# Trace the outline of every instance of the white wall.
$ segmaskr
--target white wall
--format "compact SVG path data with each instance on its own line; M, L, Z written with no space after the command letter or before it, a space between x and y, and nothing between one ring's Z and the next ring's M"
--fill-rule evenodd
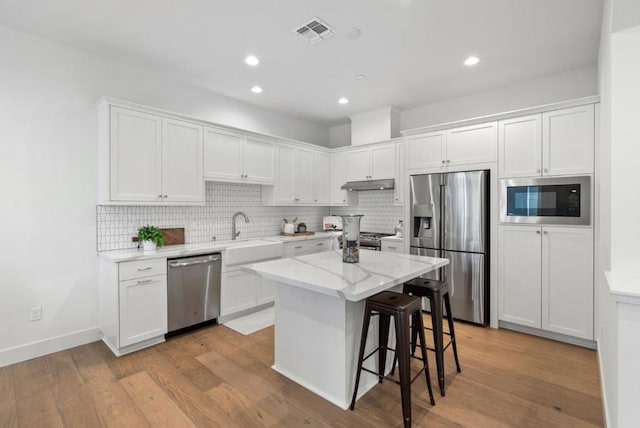
M401 130L405 130L503 112L588 96L597 95L597 67L592 66L546 77L499 89L448 100L407 110L401 112Z
M225 124L315 143L328 143L328 128L263 110L151 74L146 71L125 66L4 27L0 26L0 216L3 229L0 263L0 366L29 355L22 346L32 342L49 341L39 348L47 350L84 341L95 336L97 323L96 203L97 197L97 120L93 105L100 96L107 95L174 111ZM30 307L43 305L43 319L38 322L29 322ZM51 340L79 331L85 331L73 340Z
M330 127L329 132L329 147L334 148L348 146L351 144L351 127L350 123L345 123L347 124L338 125Z

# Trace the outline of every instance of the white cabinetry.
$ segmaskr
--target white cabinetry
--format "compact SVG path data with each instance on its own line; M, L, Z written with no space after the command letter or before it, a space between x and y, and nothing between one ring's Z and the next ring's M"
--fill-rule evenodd
M222 285L221 288L221 309L220 316L225 317L234 313L253 308L257 305L257 295L258 283L261 278L250 272L238 268L228 271L223 270L221 276Z
M588 228L512 226L499 226L499 320L589 340L593 340L593 230Z
M204 179L245 183L274 184L274 170L275 144L270 141L234 132L206 127L205 131L204 148Z
M166 258L160 258L131 262L114 263L103 260L100 261L100 327L103 334L103 340L116 355L121 355L164 341L164 335L167 331L167 289Z
M393 179L396 175L396 152L395 144L390 144L378 145L364 149L360 149L350 150L346 152L346 161L347 171L346 173L347 181L360 181L380 179Z
M585 105L499 121L499 173L501 177L521 177L594 173L594 109L593 104Z
M348 205L350 196L355 192L349 192L340 188L347 182L346 163L346 153L342 152L331 153L331 170L332 180L331 205Z
M270 205L288 205L301 204L308 205L329 204L331 197L331 159L328 151L315 150L304 146L297 146L285 144L279 144L277 150L277 163L275 185L263 188L262 195L263 204Z
M99 109L99 154L100 201L104 203L179 204L200 203L204 202L203 169L203 127L197 124L111 105L105 104Z
M394 205L399 206L403 206L404 200L404 188L405 184L404 179L405 174L404 161L404 146L401 140L400 142L395 144L396 157L395 155L396 165L395 183L394 190Z
M323 238L319 239L313 239L289 242L284 244L284 251L285 257L290 257L299 256L321 252L331 250L333 249L336 238Z
M381 239L381 252L401 253L400 254L404 253L404 242L403 238L393 237L386 237Z
M405 166L407 170L414 169L445 168L452 166L493 162L497 161L497 122L489 122L480 124L421 134L414 135L406 137L406 156Z

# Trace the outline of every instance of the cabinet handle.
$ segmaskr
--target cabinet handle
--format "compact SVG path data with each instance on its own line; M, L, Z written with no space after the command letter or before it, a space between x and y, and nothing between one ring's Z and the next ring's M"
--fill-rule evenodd
M314 198L314 202L317 202L319 200L315 199Z
M318 243L315 245L320 246L324 245L324 243Z
M536 234L540 234L541 233L538 229L536 232Z
M300 246L294 246L294 249L301 249L302 248L301 244Z
M542 233L546 235L549 233L546 231L545 231Z
M548 170L547 168L544 168L544 171L545 173L549 171Z
M145 271L150 270L153 268L151 267L146 267L142 268L139 268L136 270L141 271Z
M163 197L163 195L161 194L157 196L159 197L157 198L162 199Z
M445 164L447 162L444 160L442 160L442 164Z
M394 250L397 248L394 246L389 246L386 248Z
M139 280L138 279L137 284L139 284L149 283L155 280L152 279L148 279L144 280Z
M342 202L346 202L346 199L343 199Z
M536 172L539 173L541 172L541 169L536 169Z
M163 195L163 198L166 198L164 199L168 198L168 195Z
M450 160L446 160L447 165L449 162L450 164Z

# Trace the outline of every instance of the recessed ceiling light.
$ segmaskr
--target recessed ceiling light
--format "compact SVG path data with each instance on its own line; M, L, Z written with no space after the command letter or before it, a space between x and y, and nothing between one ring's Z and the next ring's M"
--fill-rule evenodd
M245 58L245 63L251 66L256 66L260 63L259 59L255 56L254 55L250 55Z
M263 91L263 89L259 86L253 86L251 89L252 92L255 93L262 93Z
M358 75L356 77L357 80L364 80L366 77L366 75L362 74Z
M474 56L471 56L464 60L464 65L469 66L473 66L479 63L479 58Z
M343 97L341 97L338 101L339 104L348 104L349 102L349 100L347 98Z

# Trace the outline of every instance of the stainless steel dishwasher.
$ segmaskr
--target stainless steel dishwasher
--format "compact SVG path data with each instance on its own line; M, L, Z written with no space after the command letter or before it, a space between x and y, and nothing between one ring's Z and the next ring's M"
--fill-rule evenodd
M167 284L168 290L167 296L168 300L168 331L172 332L207 321L218 319L220 312L221 270L221 253L215 253L168 260L168 280Z

